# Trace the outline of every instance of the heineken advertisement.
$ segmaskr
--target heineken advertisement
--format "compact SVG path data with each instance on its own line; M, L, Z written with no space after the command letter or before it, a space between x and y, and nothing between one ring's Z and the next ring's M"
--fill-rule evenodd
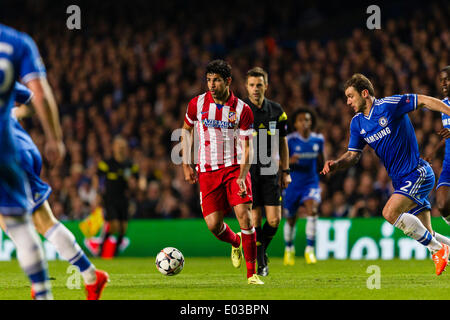
M427 249L414 240L404 235L400 230L396 229L382 218L358 218L354 219L319 219L317 224L316 253L318 260L333 259L351 259L355 260L366 259L425 259L430 256ZM182 220L175 219L171 220L130 220L126 241L126 245L120 256L137 257L154 257L162 248L170 246L175 247L182 251L185 256L227 256L231 253L229 245L218 240L210 233L203 219L192 219ZM86 239L80 228L80 221L69 221L64 223L74 234L78 242L88 254L92 252L92 247L84 245L95 239L98 243L99 236ZM13 243L4 233L0 233L0 260L9 260L15 257L15 249ZM284 251L283 230L284 219L268 250L270 256L283 256ZM296 247L297 255L302 256L306 241L304 234L306 219L299 219L297 225ZM450 227L440 218L432 218L432 223L435 231L450 237ZM44 240L44 250L48 260L54 260L59 258L52 245ZM236 219L226 219L226 221L235 232L239 231L239 226Z

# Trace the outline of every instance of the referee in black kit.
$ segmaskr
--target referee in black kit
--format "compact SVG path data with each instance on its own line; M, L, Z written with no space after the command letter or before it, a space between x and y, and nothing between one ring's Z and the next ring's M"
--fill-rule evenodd
M265 98L264 94L268 86L268 73L259 67L255 67L247 72L246 79L246 88L249 96L243 101L251 107L254 117L254 141L256 163L252 164L250 171L251 175L253 200L252 216L257 235L257 261L258 265L257 274L263 276L268 276L268 262L266 251L278 228L282 216L281 203L281 189L287 188L291 180L289 168L289 154L287 140L287 116L280 104ZM263 208L267 219L263 227L262 224ZM277 139L272 146L272 139ZM280 165L278 165L278 153L279 155ZM276 148L279 145L279 153Z
M101 255L106 241L110 235L117 234L117 238L116 247L114 255L117 256L119 252L121 243L125 236L128 224L129 189L128 185L131 177L138 179L138 173L139 169L137 165L127 158L127 153L128 143L122 136L116 136L113 141L113 157L99 162L97 173L98 177L95 185L99 185L98 180L104 178L104 191L103 196L105 211L105 219L109 224L107 227L101 242L99 255Z

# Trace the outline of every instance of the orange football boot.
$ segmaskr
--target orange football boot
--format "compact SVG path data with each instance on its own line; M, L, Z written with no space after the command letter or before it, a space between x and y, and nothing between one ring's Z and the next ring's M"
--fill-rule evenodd
M442 243L442 247L439 251L432 255L433 262L435 263L436 267L436 274L439 275L444 271L448 263L449 251L449 247L445 244Z
M94 284L89 285L85 285L86 290L87 294L87 300L99 300L102 292L106 284L109 280L109 274L104 271L100 270L96 270L97 280Z

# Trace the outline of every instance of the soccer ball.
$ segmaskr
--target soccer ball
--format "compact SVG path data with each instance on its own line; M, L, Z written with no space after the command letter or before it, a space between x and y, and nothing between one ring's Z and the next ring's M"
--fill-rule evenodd
M160 251L156 257L156 262L155 260L156 267L163 275L172 276L180 273L184 266L184 257L182 253L178 249L171 247L166 247Z

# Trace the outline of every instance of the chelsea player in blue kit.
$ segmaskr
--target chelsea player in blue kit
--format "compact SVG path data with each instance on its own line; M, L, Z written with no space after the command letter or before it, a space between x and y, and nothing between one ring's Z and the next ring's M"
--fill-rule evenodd
M326 161L321 174L327 174L336 170L347 169L357 163L366 144L373 148L378 157L382 160L391 179L395 190L383 209L382 215L390 223L429 249L436 267L436 274L440 275L444 270L448 262L449 247L444 242L439 242L433 234L430 215L431 206L427 198L434 185L435 179L433 171L428 163L419 157L419 151L415 132L407 113L422 107L450 115L450 108L438 99L424 95L414 94L395 95L381 99L376 99L372 83L363 74L355 74L345 83L344 87L348 105L353 108L356 113L350 124L350 139L347 152L336 160Z
M445 153L442 168L436 188L436 205L442 217L446 223L450 225L450 148L450 142L446 141L450 138L450 116L443 113L442 116L443 129L439 131L439 135L441 136L442 140L431 154L427 155L425 159L431 161L431 159L439 149L445 145ZM450 66L447 66L441 70L439 79L442 87L442 92L444 97L443 102L450 107Z
M311 131L315 129L316 118L315 114L309 109L298 109L294 114L292 118L295 131L287 136L289 153L289 161L290 165L292 182L287 188L284 193L283 204L286 220L283 231L285 244L284 265L295 265L295 248L294 244L296 232L297 210L302 205L305 207L307 218L305 229L307 243L304 254L307 264L313 264L317 262L314 251L315 245L316 226L318 215L318 207L321 201L321 191L319 187L319 180L318 167L322 166L325 158L324 153L324 136Z
M55 218L47 200L51 192L51 187L40 179L40 173L42 165L42 159L38 149L27 132L23 129L18 120L32 116L34 112L32 101L32 92L23 85L17 82L15 85L15 99L19 107L13 108L11 113L13 128L13 135L16 139L17 147L17 151L20 157L20 166L25 172L30 184L32 200L32 213L33 221L38 232L44 236L55 248L59 255L78 268L84 280L88 300L98 300L109 277L107 273L101 270L96 270L95 266L91 263L77 243L73 234L62 224ZM31 296L35 295L34 288Z
M46 155L50 163L55 163L64 156L64 148L58 115L51 89L47 81L45 68L34 41L27 35L4 25L0 24L0 166L0 211L9 236L15 243L18 261L30 281L35 292L36 299L53 299L51 288L47 273L47 264L43 253L42 244L30 218L32 204L30 188L26 174L20 166L20 161L13 132L12 120L10 115L15 99L15 81L20 80L35 93L35 107L46 137Z

